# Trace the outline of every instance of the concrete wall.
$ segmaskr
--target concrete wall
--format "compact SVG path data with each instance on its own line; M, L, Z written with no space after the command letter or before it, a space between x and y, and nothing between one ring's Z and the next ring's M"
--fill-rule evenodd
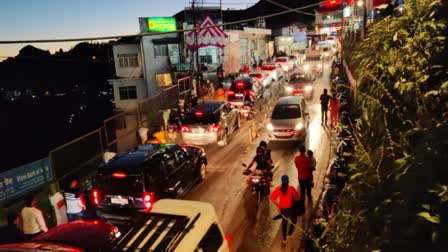
M138 105L138 101L147 98L147 87L144 79L142 78L126 78L124 79L115 79L109 80L109 84L113 85L114 100L116 109L123 110L134 108ZM127 100L120 100L119 91L119 87L125 87L128 86L136 86L137 94L137 99Z
M122 45L114 45L113 48L115 67L117 77L124 78L137 78L141 77L142 73L142 59L139 44L124 44ZM137 54L139 65L138 67L128 67L124 68L120 67L119 62L118 55L121 54Z

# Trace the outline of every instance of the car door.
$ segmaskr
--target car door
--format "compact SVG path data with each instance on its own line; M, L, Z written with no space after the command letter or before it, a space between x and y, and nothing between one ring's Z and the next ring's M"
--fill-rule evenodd
M308 129L310 118L310 117L308 109L306 102L302 99L301 102L300 106L302 111L301 112L301 113L303 116L305 120L305 124Z
M194 182L197 178L196 168L194 164L194 159L193 161L192 156L187 153L180 147L179 147L174 150L174 153L176 160L178 168L176 172L178 172L180 177L181 177L185 186L186 187L190 187Z
M163 156L161 164L162 168L165 169L167 176L167 193L172 197L177 198L181 196L184 192L186 187L185 182L182 177L183 175L179 169L175 154L170 150L167 149Z
M233 132L235 123L235 117L234 113L230 113L230 109L231 110L227 105L223 105L225 106L222 106L220 111L221 121L221 126L223 130L227 128L229 132L227 133L229 133Z

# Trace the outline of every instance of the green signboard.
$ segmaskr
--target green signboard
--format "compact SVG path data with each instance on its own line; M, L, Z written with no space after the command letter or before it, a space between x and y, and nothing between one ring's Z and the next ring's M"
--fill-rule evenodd
M148 32L167 32L176 31L176 19L173 17L149 17L147 18L148 28Z

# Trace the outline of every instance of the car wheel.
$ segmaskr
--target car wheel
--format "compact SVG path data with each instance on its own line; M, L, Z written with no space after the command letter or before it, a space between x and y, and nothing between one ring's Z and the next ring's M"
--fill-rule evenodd
M201 161L199 165L199 178L202 182L206 177L206 165L204 161Z

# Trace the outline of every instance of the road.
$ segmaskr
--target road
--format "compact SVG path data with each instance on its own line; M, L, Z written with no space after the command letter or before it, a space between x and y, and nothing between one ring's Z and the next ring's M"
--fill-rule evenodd
M242 174L243 168L240 163L249 163L255 154L255 150L261 140L268 140L263 126L265 122L259 124L260 136L251 143L249 139L249 131L250 123L244 123L240 130L233 135L228 145L224 147L214 146L206 147L207 156L209 160L207 178L188 193L186 199L204 201L213 204L217 211L220 220L225 231L231 237L232 251L297 251L299 244L301 233L297 228L295 233L286 246L282 246L281 241L280 220L273 221L272 217L276 215L277 211L273 204L266 198L257 213L255 209L255 197L247 190L246 177ZM315 177L316 186L313 190L314 203L321 192L321 185L326 172L330 156L330 143L331 129L321 126L319 96L325 88L329 87L328 81L330 69L328 62L324 66L324 76L316 80L315 85L314 96L308 103L311 119L305 144L307 148L314 151L317 162ZM272 151L272 157L277 168L274 171L274 186L280 185L280 176L287 173L290 177L290 185L298 187L297 172L293 161L298 152L298 143L269 142L269 147ZM298 226L303 226L311 215L313 207L308 203L305 215L297 220ZM274 100L267 105L266 112L271 112Z

